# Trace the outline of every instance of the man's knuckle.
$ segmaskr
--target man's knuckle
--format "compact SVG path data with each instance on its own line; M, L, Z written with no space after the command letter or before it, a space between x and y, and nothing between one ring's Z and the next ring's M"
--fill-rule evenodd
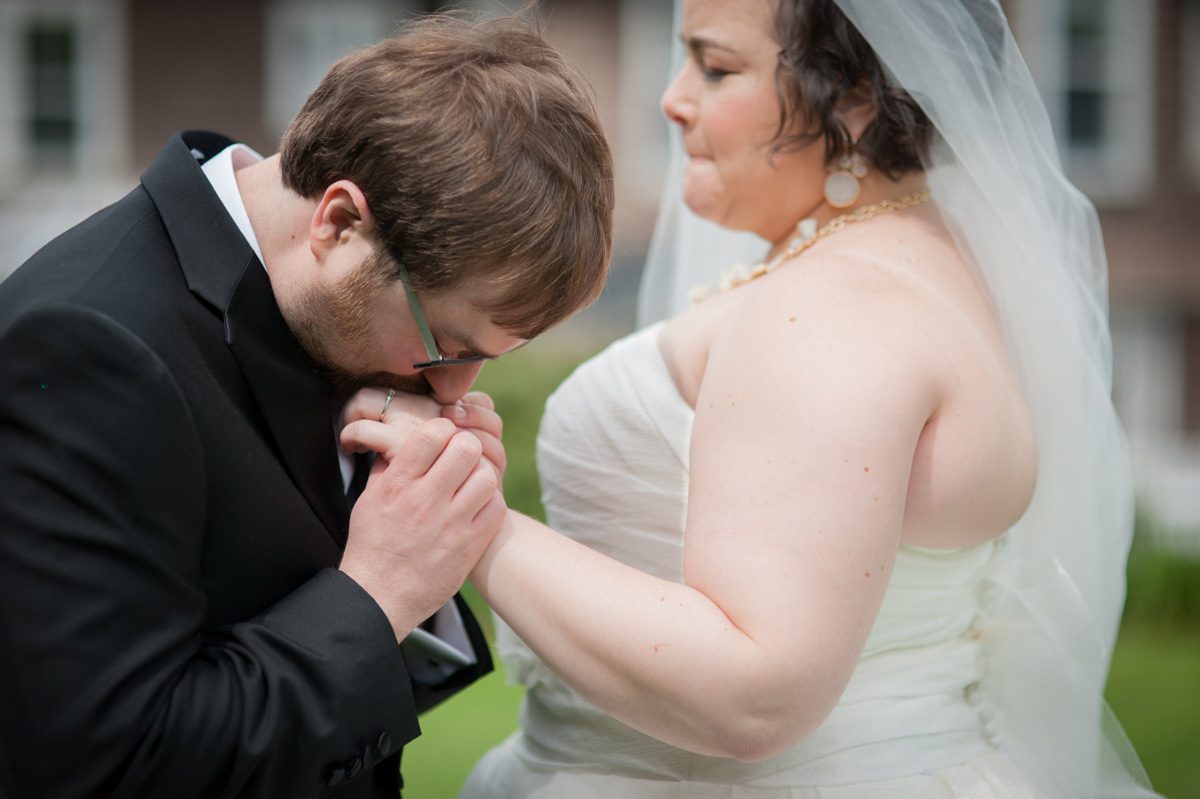
M455 434L452 440L451 445L460 456L469 459L477 459L481 457L483 452L483 445L477 436L465 431L462 431Z
M424 443L435 446L443 444L453 435L457 428L448 420L434 418L421 424L417 431Z
M493 492L497 485L497 478L495 470L486 465L482 465L475 473L475 478L480 484L480 488Z

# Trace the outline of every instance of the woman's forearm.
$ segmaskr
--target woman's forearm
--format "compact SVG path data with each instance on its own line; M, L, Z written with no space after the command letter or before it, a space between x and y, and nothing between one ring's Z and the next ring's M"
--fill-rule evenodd
M472 574L472 580L485 599L555 673L598 707L636 728L682 748L711 755L758 759L792 742L820 720L805 718L804 708L814 708L794 678L804 669L770 653L736 626L714 601L696 589L646 574L585 547L524 516L510 512L509 519Z

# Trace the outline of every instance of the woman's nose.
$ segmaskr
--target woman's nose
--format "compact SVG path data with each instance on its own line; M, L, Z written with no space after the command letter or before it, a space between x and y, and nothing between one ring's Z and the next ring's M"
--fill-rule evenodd
M433 390L432 397L441 404L451 404L459 401L470 389L483 365L483 361L429 369L424 373L424 377Z
M665 90L662 96L661 103L662 109L668 120L682 127L686 128L694 116L694 103L688 95L686 83L687 65L685 64Z

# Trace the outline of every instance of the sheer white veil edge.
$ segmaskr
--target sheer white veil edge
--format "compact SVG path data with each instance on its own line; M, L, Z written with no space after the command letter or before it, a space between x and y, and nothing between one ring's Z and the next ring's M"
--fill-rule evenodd
M835 0L867 40L892 78L915 98L938 131L927 167L933 197L960 247L991 295L1034 419L1039 449L1038 487L1032 505L999 551L982 603L988 671L983 692L997 718L1001 743L1057 797L1137 797L1154 795L1131 747L1101 698L1124 599L1124 570L1133 528L1132 481L1123 433L1111 403L1111 341L1108 321L1107 266L1095 209L1065 178L1044 107L996 0ZM677 136L672 138L667 184L639 298L639 324L647 324L683 309L690 286L711 283L724 267L761 256L766 245L754 236L726 231L691 214L683 205L680 187L684 159ZM683 56L677 44L675 66Z

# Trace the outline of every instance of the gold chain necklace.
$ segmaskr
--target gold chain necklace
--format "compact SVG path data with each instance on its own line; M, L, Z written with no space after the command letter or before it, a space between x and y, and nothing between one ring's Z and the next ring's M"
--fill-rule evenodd
M868 219L883 214L903 210L920 204L931 196L927 187L915 192L893 199L887 199L877 203L860 207L851 212L835 217L818 230L816 220L810 217L802 220L796 226L797 235L783 252L768 261L762 261L750 266L739 264L726 271L715 286L701 286L693 288L689 295L693 304L751 281L778 269L782 264L807 250L821 240L841 230L850 224Z

